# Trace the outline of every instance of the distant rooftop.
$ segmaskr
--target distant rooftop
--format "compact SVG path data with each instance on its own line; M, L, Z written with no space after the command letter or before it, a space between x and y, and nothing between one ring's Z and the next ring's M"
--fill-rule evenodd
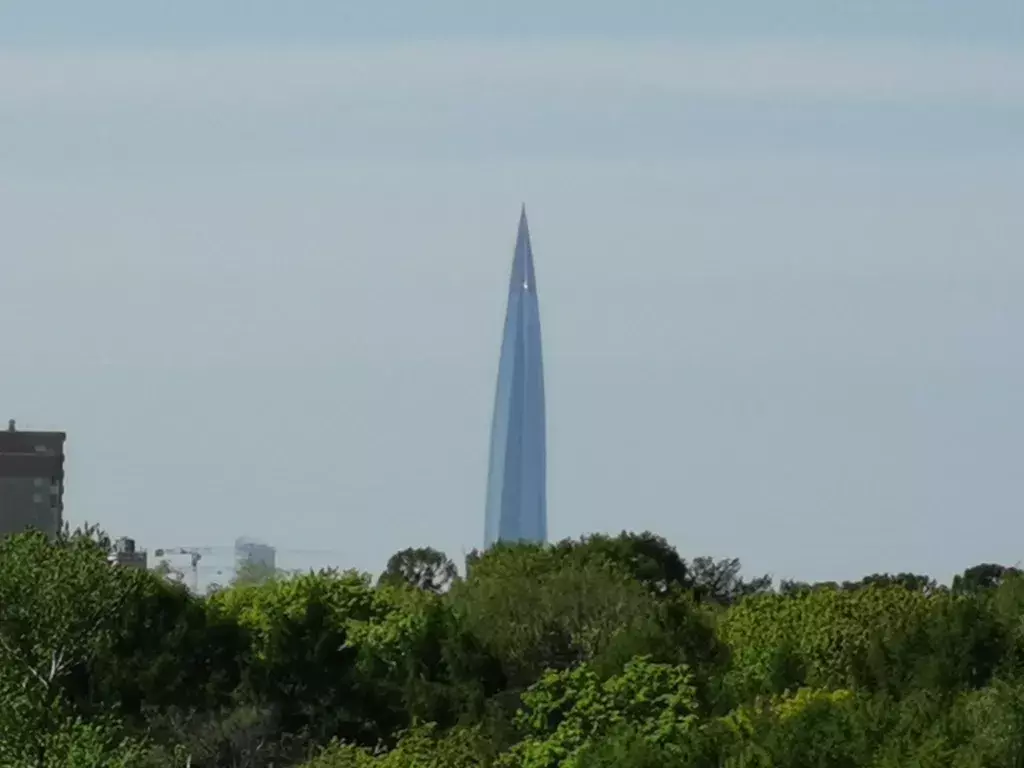
M17 424L15 419L9 419L8 422L6 432L0 432L0 435L7 434L15 434L29 436L37 435L58 436L62 438L66 438L66 433L62 431L44 430L24 430L18 429Z

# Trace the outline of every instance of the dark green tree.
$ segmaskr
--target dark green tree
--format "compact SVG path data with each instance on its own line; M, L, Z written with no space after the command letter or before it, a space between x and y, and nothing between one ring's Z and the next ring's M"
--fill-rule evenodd
M457 566L444 553L428 547L422 548L408 548L396 553L389 558L386 569L379 577L378 584L406 584L429 592L440 593L446 591L458 577Z
M770 575L764 575L747 580L740 576L741 566L739 559L725 559L715 560L709 557L697 557L690 563L689 586L693 591L698 600L725 606L732 604L747 596L768 593L772 587L772 579Z
M1007 578L1021 575L1021 571L1015 567L1010 567L996 564L984 563L969 568L961 574L954 577L952 588L953 594L968 594L998 588Z
M612 563L656 596L666 595L676 588L688 588L692 586L692 577L685 562L674 548L665 539L650 532L635 534L624 531L615 537L597 533L577 540L567 539L555 544L555 551L561 557L583 561L594 560L604 560Z

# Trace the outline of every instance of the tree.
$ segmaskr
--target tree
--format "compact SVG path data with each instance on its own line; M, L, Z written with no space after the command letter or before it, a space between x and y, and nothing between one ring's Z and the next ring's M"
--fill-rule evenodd
M656 596L668 595L676 587L692 588L692 579L686 564L675 549L664 538L647 531L637 534L624 531L615 537L597 533L577 540L566 539L554 546L555 551L560 557L584 561L598 559L613 563Z
M681 588L692 592L699 601L723 605L729 605L748 595L761 594L771 590L772 576L764 575L748 581L740 576L741 564L737 558L716 560L709 557L697 557L688 564L664 538L647 531L637 534L624 531L616 536L597 534L576 540L566 539L555 545L555 551L565 558L588 559L604 559L620 567L655 596L664 597Z
M492 653L501 660L504 672L513 689L525 689L546 667L567 668L590 656L607 641L626 616L619 611L630 611L635 600L644 597L641 589L603 562L565 564L549 549L540 546L499 544L472 565L467 578L451 591L452 607L461 623Z
M374 589L370 618L349 620L347 646L356 650L359 679L374 688L392 711L407 719L401 727L424 722L433 722L445 727L452 726L461 716L478 716L487 696L499 690L503 682L497 664L455 620L447 597L403 584L385 584Z
M477 728L469 727L458 727L442 733L432 723L411 729L403 733L396 746L388 752L376 752L349 744L335 742L303 768L481 768L485 765L490 765L490 761L484 762L484 758L490 751Z
M162 559L150 570L153 574L177 583L183 583L184 579L184 572L179 569L174 568L167 559Z
M277 713L281 730L290 733L306 732L315 743L325 743L336 735L357 743L373 744L390 736L392 730L403 722L403 714L394 712L385 693L361 679L358 667L359 650L350 640L351 622L369 622L375 611L374 591L366 574L326 570L255 585L244 585L223 590L207 598L211 606L237 622L249 635L251 644L246 654L249 661L239 695L242 702Z
M713 765L731 765L770 768L774 766L827 766L831 768L858 768L876 763L870 762L877 745L879 729L866 727L865 711L872 712L866 701L857 698L851 691L801 688L795 691L771 697L755 699L738 707L727 715L706 725L705 734L715 754Z
M998 588L1008 577L1021 575L1021 571L1015 567L1009 567L996 564L984 563L969 568L962 574L955 577L952 586L953 594L968 594Z
M857 590L816 589L791 596L770 594L753 597L730 608L719 624L720 638L731 647L732 661L728 676L729 684L741 700L760 693L781 693L783 689L804 686L834 688L873 684L895 685L912 673L917 660L931 652L927 645L916 646L905 639L924 631L939 598L897 587L872 586ZM902 648L902 655L887 654L888 648Z
M73 716L61 716L54 720L52 728L34 735L33 739L19 739L13 732L5 732L0 740L0 764L7 766L34 766L38 768L149 768L149 745L144 741L127 735L119 722L109 717L87 722ZM5 695L4 706L12 706L12 700Z
M567 556L563 550L528 544L499 544L473 562L466 579L456 584L450 592L451 606L460 624L482 643L483 647L498 659L512 691L522 690L547 668L564 669L611 652L621 643L635 636L641 646L630 645L630 654L642 651L650 634L657 634L658 608L654 595L616 564L603 557Z
M696 603L677 554L656 536L624 534L618 537L592 537L581 542L565 541L554 547L532 544L500 544L471 560L466 579L451 590L452 608L461 623L501 664L509 686L509 696L523 689L547 668L563 669L587 660L600 676L616 675L631 658L642 654L659 663L687 663L692 667L701 700L708 703L715 697L712 683L726 659L725 646L715 638L713 608Z
M821 590L835 590L841 587L836 581L816 582L812 583L795 580L781 579L777 594L784 596L796 596L805 594L812 591Z
M21 753L38 766L49 766L70 742L58 738L74 719L68 692L73 677L85 668L99 655L108 652L122 611L143 582L151 576L146 573L112 567L106 558L111 542L96 528L88 526L71 534L67 528L52 542L38 531L12 537L0 544L0 684L6 704L0 710L0 732L4 733L4 749ZM96 729L73 730L84 738L100 738Z
M231 581L232 586L260 585L280 576L281 572L273 566L259 561L245 560L237 569Z
M282 732L273 711L243 704L235 707L204 711L184 711L171 707L155 711L146 724L147 732L160 742L151 749L147 768L177 768L182 765L191 768L271 768L293 764L310 754L308 747L298 737Z
M842 588L846 590L859 589L873 585L884 586L898 586L913 591L918 591L930 594L940 589L935 580L926 575L910 573L891 574L887 573L877 573L865 577L855 582L844 582Z
M113 624L105 650L73 674L66 688L77 710L87 715L100 714L115 707L130 725L138 725L148 710L170 708L217 710L230 705L247 665L246 656L249 646L247 633L234 618L225 614L216 604L191 593L184 585L167 581L151 573L137 572L138 584Z
M690 564L689 585L699 600L724 605L730 605L749 595L764 594L770 591L772 586L772 579L770 575L763 575L748 581L740 577L741 564L738 559L722 559L717 561L709 557L697 557Z
M687 667L655 664L639 656L627 664L621 673L603 681L586 663L570 670L548 672L523 695L523 707L516 717L517 725L528 736L498 760L500 768L584 768L586 764L579 759L581 752L616 729L626 727L637 737L651 746L661 748L674 757L683 758L689 753L688 734L695 729L698 721L695 690Z
M71 534L63 533L53 542L39 532L16 535L0 543L0 684L6 693L18 692L16 707L9 699L1 714L0 732L4 733L8 748L16 748L20 737L37 766L49 765L54 734L64 728L71 713L65 689L72 674L108 650L118 620L127 602L149 574L113 567L107 562L107 538L95 529L88 528Z
M379 577L378 584L393 584L404 583L430 592L439 593L446 591L458 577L456 565L443 552L430 548L408 548L396 553L389 558L386 569Z
M576 764L590 768L697 768L702 765L690 759L685 764L674 757L667 749L651 743L630 727L625 726L615 729L608 734L594 739L583 746L576 755Z

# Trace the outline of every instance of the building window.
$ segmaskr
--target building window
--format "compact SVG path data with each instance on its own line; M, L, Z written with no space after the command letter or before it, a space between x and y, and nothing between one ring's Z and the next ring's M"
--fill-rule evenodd
M43 478L34 478L34 485L38 488L43 486L44 482Z
M48 451L47 450L46 446L41 445L37 445L34 450L38 453L45 453Z
M33 503L40 504L40 502L41 504L43 499L42 494L34 494L33 497Z

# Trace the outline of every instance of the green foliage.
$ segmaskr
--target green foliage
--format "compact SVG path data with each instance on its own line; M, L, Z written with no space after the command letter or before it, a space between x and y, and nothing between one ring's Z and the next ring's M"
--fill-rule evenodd
M511 547L505 546L493 549L472 565L467 579L452 587L451 604L459 621L500 661L508 684L514 689L525 688L547 668L564 669L595 658L614 648L615 642L635 631L638 636L649 631L649 623L659 612L652 596L617 565L600 558L565 557L560 551L530 546Z
M143 580L143 575L110 567L106 560L106 552L91 539L79 535L60 546L53 546L42 533L29 533L9 538L0 545L0 660L5 661L4 670L23 682L23 687L44 699L52 695L72 669L105 650L113 633L114 618Z
M692 768L697 764L692 761L684 763L665 749L656 745L645 739L629 727L621 727L602 737L592 740L582 747L574 758L577 765L587 768L675 768Z
M258 653L262 659L270 652L275 633L283 621L307 621L314 606L322 610L321 623L339 630L343 629L348 620L369 618L373 603L373 594L368 577L353 571L339 572L332 569L262 584L245 584L221 591L211 597L210 604L221 609L253 634Z
M628 663L622 673L603 681L585 663L571 670L547 673L523 695L523 708L516 715L517 724L528 736L499 759L498 766L529 768L582 768L580 752L617 729L628 727L635 738L670 755L685 756L688 746L688 733L695 728L697 705L690 672L686 667L653 664L641 657Z
M392 555L378 581L379 584L404 584L431 592L438 593L445 592L458 577L458 572L454 563L443 553L431 548L408 548Z
M719 632L732 651L733 666L728 679L740 700L752 694L778 692L788 687L807 685L815 687L845 688L872 683L902 685L923 656L911 646L915 643L927 643L927 621L951 599L943 595L933 596L899 587L872 586L857 590L816 589L793 596L766 595L746 600L730 610L722 619ZM896 649L903 653L902 659L894 653Z
M985 564L966 570L949 589L918 573L876 574L844 584L785 584L773 594L767 577L744 579L735 560L683 559L664 540L650 533L590 537L549 546L501 545L470 558L465 580L443 554L426 548L397 552L376 584L359 572L251 575L207 596L197 596L155 574L112 567L107 561L108 537L91 527L50 540L33 533L0 542L0 766L47 768L375 768L611 768L1024 768L1024 577L1015 569Z
M755 700L740 707L707 728L727 764L748 766L752 768L769 768L780 764L837 768L852 768L866 764L874 749L868 740L869 734L863 727L861 703L849 690L827 691L803 688L791 694Z
M940 589L935 580L925 575L909 573L892 574L885 573L869 575L857 582L844 582L843 588L848 590L866 587L874 585L881 586L899 586L912 591L918 591L926 593L934 593Z
M136 591L146 575L113 568L107 562L104 546L91 531L60 538L56 545L39 533L28 533L8 538L0 544L0 692L4 700L0 712L0 730L7 750L34 755L35 765L50 765L53 755L80 755L96 753L102 733L88 725L76 726L66 689L75 674L92 662L96 657L109 651L114 635L116 618Z
M232 693L240 684L249 638L245 630L230 617L187 591L184 587L147 574L136 574L139 583L132 597L112 619L112 634L106 652L93 657L89 664L79 669L68 687L69 694L81 712L101 712L115 705L122 714L136 722L145 708L185 708L214 709L230 705Z
M872 586L887 587L900 587L913 591L918 591L931 594L935 592L947 590L925 575L909 573L890 574L886 573L877 573L865 577L857 581L845 581L840 584L835 582L821 582L813 584L788 580L783 580L780 585L779 594L794 595L816 590L829 589L840 589L846 591L853 591Z
M771 589L772 577L765 575L748 581L740 576L740 563L738 559L715 559L708 557L698 557L688 564L665 539L650 532L635 534L624 532L614 537L600 534L584 537L578 541L569 539L559 542L554 550L563 557L584 561L599 560L616 565L655 596L669 596L682 591L690 592L697 601L721 605L729 605L749 595L765 593Z
M36 768L146 768L150 754L146 743L126 735L121 725L110 718L97 719L86 723L80 717L61 716L55 711L49 727L30 738L6 730L0 741L0 766L32 766ZM10 699L4 701L9 705Z
M284 575L282 572L270 565L254 560L246 560L237 569L231 581L231 586L258 586Z
M488 692L498 687L496 666L458 626L447 603L434 592L404 585L397 586L386 583L374 590L371 613L368 619L353 619L348 624L347 647L357 650L357 666L361 679L369 681L396 708L405 713L409 722L435 722L450 724L462 714L479 711Z
M952 586L953 594L975 594L998 587L1007 579L1021 576L1021 571L1014 567L1008 567L996 564L987 563L974 566L968 569L962 574L955 577Z
M173 707L148 712L147 729L154 744L147 757L147 768L170 768L189 764L190 768L220 768L224 766L243 766L247 768L272 768L283 765L292 765L311 755L313 751L304 740L283 732L272 711L242 704L235 707L203 711L183 711Z
M771 590L772 580L769 575L763 575L748 581L740 576L740 561L734 558L717 560L707 557L699 557L694 559L690 565L689 586L699 600L727 606L735 603L748 596L764 594Z
M432 724L403 733L396 747L388 752L374 751L348 744L334 743L308 764L305 768L477 768L490 763L489 751L477 728L456 728L440 735Z
M674 548L663 538L648 532L637 534L623 532L615 537L599 534L584 537L578 541L567 539L560 542L554 548L554 555L579 562L598 561L613 564L654 595L665 595L678 588L689 588L692 584L692 578L685 562Z
M234 620L251 638L243 693L246 699L260 707L274 707L286 732L308 731L318 740L340 735L360 743L373 743L402 720L388 711L374 690L355 698L350 691L360 688L356 664L358 652L349 642L349 622L370 620L375 606L374 592L367 576L353 572L324 571L252 585L243 585L220 591L209 598L210 608Z

